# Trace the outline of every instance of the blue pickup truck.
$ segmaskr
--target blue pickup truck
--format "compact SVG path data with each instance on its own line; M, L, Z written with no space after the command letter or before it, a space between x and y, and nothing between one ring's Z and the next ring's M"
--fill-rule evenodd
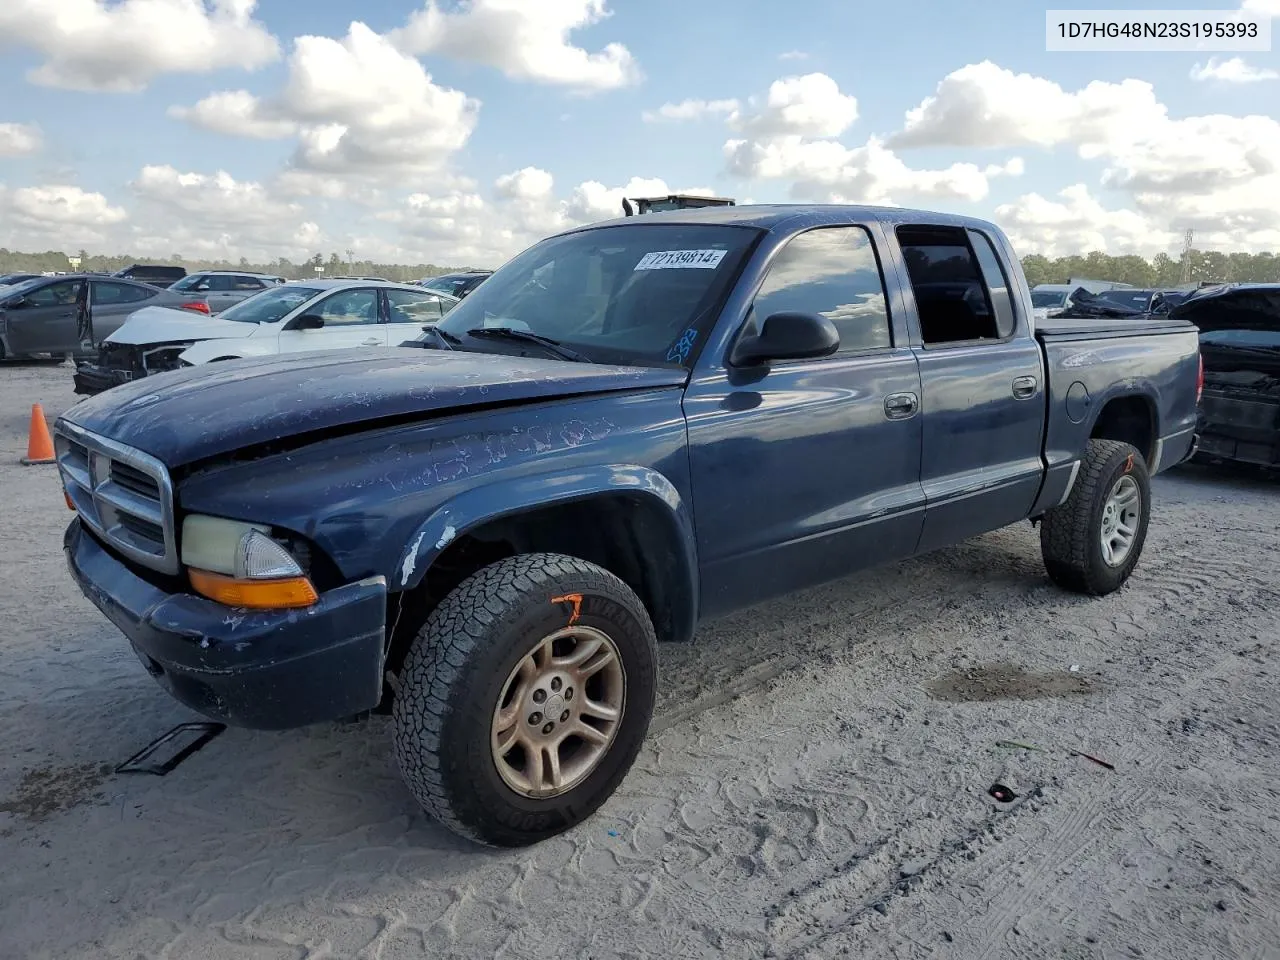
M591 225L540 241L498 271L418 341L385 353L298 354L175 371L120 386L72 407L55 425L57 459L73 518L64 543L71 572L85 594L127 636L145 667L174 697L204 715L249 728L288 728L376 711L391 712L395 758L421 806L457 833L492 846L530 845L586 819L617 787L641 749L655 703L657 641L690 641L700 620L1025 520L1037 524L1048 578L1068 590L1099 596L1119 589L1140 559L1151 510L1150 476L1193 455L1200 369L1196 329L1171 318L1047 320L1033 330L1031 293L1004 233L981 220L898 209L782 205L683 210Z

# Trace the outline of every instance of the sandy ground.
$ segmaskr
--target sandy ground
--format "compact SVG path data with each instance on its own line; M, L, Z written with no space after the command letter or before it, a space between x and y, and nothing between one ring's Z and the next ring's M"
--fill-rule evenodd
M32 401L54 416L73 400L66 367L0 366L0 501L6 520L0 599L0 957L100 958L701 957L1213 958L1280 957L1280 690L1275 657L1280 616L1280 488L1258 477L1188 468L1156 480L1157 507L1143 563L1125 591L1095 602L1064 594L1045 582L1034 532L1025 525L767 606L705 628L694 646L663 649L661 694L653 734L621 791L585 826L531 850L492 852L457 841L418 811L394 770L385 718L276 734L228 731L165 777L110 774L111 768L175 723L194 718L150 681L117 632L75 590L64 569L59 543L67 516L52 468L18 466ZM987 794L997 782L1017 795L1005 804Z

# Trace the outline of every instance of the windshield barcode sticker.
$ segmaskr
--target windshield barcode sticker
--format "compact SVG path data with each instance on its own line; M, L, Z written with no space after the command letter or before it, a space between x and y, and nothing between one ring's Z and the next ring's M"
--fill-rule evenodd
M705 269L715 269L726 254L727 250L706 249L704 250L676 250L652 252L644 255L634 268L635 271L661 269L680 269L684 268Z

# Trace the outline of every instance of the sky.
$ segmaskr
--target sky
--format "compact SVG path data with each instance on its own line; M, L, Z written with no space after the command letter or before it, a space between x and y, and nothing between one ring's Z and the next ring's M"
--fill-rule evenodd
M1199 249L1280 251L1280 52L1045 52L1045 7L1020 0L872 3L856 0L414 0L4 0L0 4L0 246L23 251L61 250L265 261L350 251L361 261L495 266L544 235L621 214L621 198L701 191L752 202L874 203L975 214L999 222L1022 253L1177 253L1189 228ZM1280 17L1280 0L1130 3L1126 9L1218 9Z

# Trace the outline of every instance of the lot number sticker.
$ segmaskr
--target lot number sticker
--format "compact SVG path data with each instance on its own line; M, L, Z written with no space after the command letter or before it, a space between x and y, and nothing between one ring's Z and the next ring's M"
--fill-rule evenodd
M703 250L676 250L652 252L644 255L633 270L637 271L661 269L715 269L726 254L726 250L707 249Z

